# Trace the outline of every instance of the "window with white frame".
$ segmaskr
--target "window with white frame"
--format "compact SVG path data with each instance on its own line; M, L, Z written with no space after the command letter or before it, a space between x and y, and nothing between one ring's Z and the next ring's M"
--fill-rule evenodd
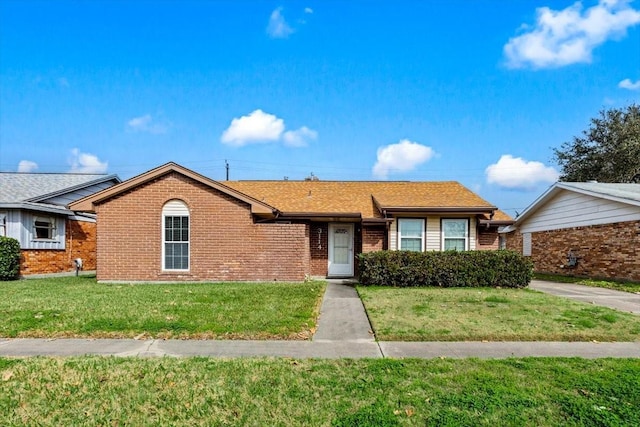
M424 251L425 245L424 239L425 235L425 219L403 218L398 220L398 249L402 250L417 251Z
M55 236L56 224L56 220L54 217L36 216L34 219L33 231L34 239L48 240L52 240Z
M458 219L442 219L442 246L443 250L456 250L461 251L468 250L469 246L469 221L465 218Z
M190 251L189 212L188 208L182 201L173 201L167 202L163 208L163 270L189 270L189 265Z
M5 237L6 237L7 233L6 228L6 219L7 215L6 212L0 212L0 236Z

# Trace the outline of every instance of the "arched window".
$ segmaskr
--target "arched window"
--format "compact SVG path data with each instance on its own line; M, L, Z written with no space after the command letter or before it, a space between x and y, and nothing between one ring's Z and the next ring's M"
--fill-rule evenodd
M182 201L176 200L172 200L165 204L162 211L163 222L163 270L189 270L190 237L189 228L189 212L188 208Z

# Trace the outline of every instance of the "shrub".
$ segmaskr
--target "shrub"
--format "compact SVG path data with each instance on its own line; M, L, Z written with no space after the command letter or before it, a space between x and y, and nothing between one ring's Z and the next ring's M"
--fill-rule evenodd
M4 237L0 236L0 280L4 281L17 279L19 275L20 263L20 246L18 241L14 238Z
M528 285L532 277L533 265L529 259L513 251L501 250L497 251L454 251L436 252L382 251L359 254L360 281L361 285L405 287L491 287L522 288Z

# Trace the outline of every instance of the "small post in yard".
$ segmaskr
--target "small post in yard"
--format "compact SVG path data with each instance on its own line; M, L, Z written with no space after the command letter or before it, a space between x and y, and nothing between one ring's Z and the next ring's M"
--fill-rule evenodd
M79 274L79 271L82 270L83 264L83 262L81 258L77 258L74 260L76 276L80 275Z

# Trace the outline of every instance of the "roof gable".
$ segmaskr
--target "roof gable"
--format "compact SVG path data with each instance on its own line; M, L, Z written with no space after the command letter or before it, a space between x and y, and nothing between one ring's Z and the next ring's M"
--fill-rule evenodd
M557 182L548 189L529 206L515 219L515 226L519 226L562 192L570 192L587 195L596 198L625 204L633 206L640 206L640 184L624 183L570 182Z
M75 211L94 212L96 205L103 203L118 195L163 176L172 173L177 173L187 177L229 195L250 205L252 214L273 215L275 210L273 207L259 201L222 184L172 162L166 164L129 179L119 184L88 196L69 204L69 208Z

